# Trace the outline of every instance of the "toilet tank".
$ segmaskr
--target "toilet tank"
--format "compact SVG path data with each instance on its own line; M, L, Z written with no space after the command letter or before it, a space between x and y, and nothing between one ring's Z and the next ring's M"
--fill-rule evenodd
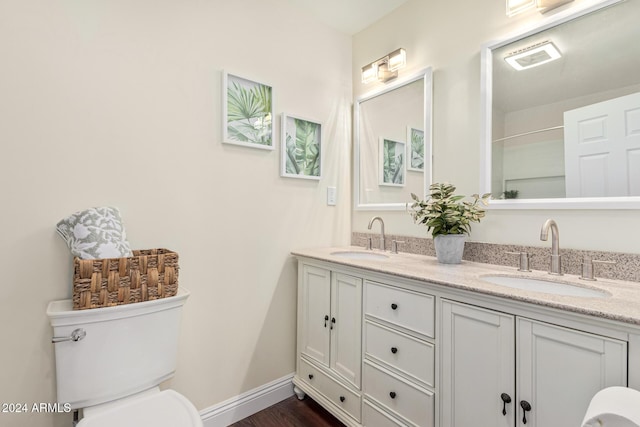
M117 306L84 310L72 310L72 300L54 301L48 305L47 314L53 329L53 337L68 337L77 329L85 330L86 335L78 341L62 341L53 344L55 348L57 399L58 403L69 403L72 409L82 408L112 401L156 386L173 375L176 367L181 315L182 308L190 293L181 287L176 296L156 300Z

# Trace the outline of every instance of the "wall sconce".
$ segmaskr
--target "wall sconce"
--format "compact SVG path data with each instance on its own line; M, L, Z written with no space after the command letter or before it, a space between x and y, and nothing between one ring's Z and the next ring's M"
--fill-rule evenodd
M504 58L507 63L517 70L522 70L538 66L555 60L561 58L561 55L559 51L552 42L548 40L511 53Z
M406 52L403 48L399 48L383 57L362 67L362 83L366 84L374 81L387 82L397 77L398 75L398 70L406 65Z
M507 16L511 17L517 14L534 7L541 13L545 13L565 4L574 1L572 0L506 0L506 12Z

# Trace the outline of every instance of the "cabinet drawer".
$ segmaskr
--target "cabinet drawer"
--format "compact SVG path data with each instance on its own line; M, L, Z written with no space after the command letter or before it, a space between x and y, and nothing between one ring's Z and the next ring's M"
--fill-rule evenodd
M322 395L351 416L359 422L361 418L361 405L360 396L339 383L303 359L300 359L300 378L318 390Z
M406 427L407 425L403 423L391 416L374 407L371 403L364 399L363 406L363 427Z
M365 288L365 312L369 315L433 338L434 334L435 300L433 296L423 294L389 286L367 281Z
M374 323L365 322L365 355L383 362L427 386L434 387L435 354L434 345Z
M364 392L367 397L414 425L422 427L428 427L433 426L434 420L434 394L419 388L365 361L364 370Z

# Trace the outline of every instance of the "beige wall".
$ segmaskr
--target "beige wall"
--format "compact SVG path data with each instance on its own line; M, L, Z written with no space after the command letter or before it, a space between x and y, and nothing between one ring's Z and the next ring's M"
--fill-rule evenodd
M497 40L540 22L545 17L534 11L510 18L506 17L504 1L487 1L467 0L455 3L445 0L409 0L406 4L372 26L354 36L353 45L353 69L354 97L372 91L375 86L361 84L359 74L361 66L399 47L407 49L408 68L400 73L408 76L412 71L428 66L433 66L434 93L433 106L433 149L434 161L433 176L435 182L448 181L457 185L459 192L468 195L479 191L480 137L480 45L493 40ZM473 226L471 241L522 244L541 246L547 245L539 240L539 230L546 218L555 218L559 225L562 247L638 253L640 237L637 211L593 210L556 211L542 210L512 211L491 211L483 222ZM409 215L404 212L382 212L387 233L422 236L427 237L426 228L413 224ZM369 218L376 213L369 211L355 211L352 215L352 230L366 232ZM576 0L571 6L583 6L587 0Z
M452 181L466 194L477 191L479 167L479 45L541 19L537 13L506 19L502 2L468 0L461 2L413 0L361 34L351 38L315 23L310 17L289 8L285 0L89 1L0 0L0 165L2 234L0 249L3 282L0 297L0 402L52 402L55 398L55 377L51 331L45 312L48 301L70 297L71 258L62 240L55 235L54 224L62 217L89 206L112 205L120 207L134 248L169 247L181 254L181 284L193 293L185 308L178 372L170 384L202 409L294 371L296 268L288 252L293 248L347 243L350 230L364 231L372 212L350 212L350 99L373 89L359 84L359 67L402 45L408 50L409 64L406 74L429 65L434 67L434 179ZM270 152L220 144L220 74L222 69L273 85L275 113L285 112L324 122L324 178L319 182L279 178L279 150ZM563 246L636 252L640 234L635 211L491 211L483 224L474 227L473 241L537 244L538 229L547 216L558 219ZM69 415L0 415L0 426L68 426ZM384 213L388 232L426 236L426 231L412 224L407 213ZM338 207L326 207L326 186L338 186ZM621 231L622 239L601 237L613 231Z
M192 292L184 312L178 370L170 385L190 398L200 410L295 371L296 267L288 252L293 248L347 243L350 230L350 170L351 38L314 22L312 18L290 8L284 0L187 1L149 0L110 1L0 0L0 196L2 288L0 295L0 402L55 402L54 361L50 327L45 312L48 301L70 297L71 257L63 241L55 234L54 225L64 216L89 206L112 205L120 207L134 248L168 247L181 255L180 284ZM279 114L284 112L324 122L324 176L319 182L279 178L279 149L271 152L221 144L221 69L272 85L279 138ZM25 427L68 426L69 415L0 415L0 426ZM338 207L326 206L326 186L338 186ZM126 359L113 361L114 365L128 363Z

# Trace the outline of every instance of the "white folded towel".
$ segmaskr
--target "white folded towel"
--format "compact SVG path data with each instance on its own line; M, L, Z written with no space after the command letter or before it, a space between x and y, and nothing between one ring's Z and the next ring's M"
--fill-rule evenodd
M595 394L590 403L583 421L582 427L640 427L640 392L630 388L622 387L610 387L602 390Z

